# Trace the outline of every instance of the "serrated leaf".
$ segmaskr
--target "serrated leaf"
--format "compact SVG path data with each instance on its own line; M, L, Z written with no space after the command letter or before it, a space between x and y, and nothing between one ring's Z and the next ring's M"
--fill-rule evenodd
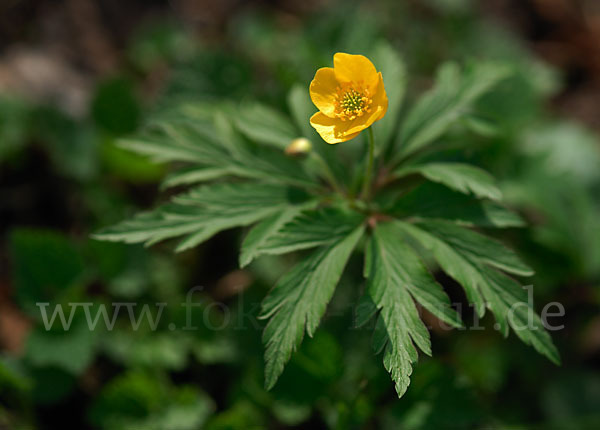
M385 343L384 364L395 382L398 395L402 397L410 382L409 377L412 372L412 364L417 358L416 345L426 354L431 355L431 345L427 329L421 320L413 298L420 302L425 308L443 320L455 326L461 325L458 315L451 309L448 297L427 271L410 247L401 240L403 234L393 222L379 224L374 232L367 251L366 262L370 267L367 283L368 291L374 302L380 310L380 323L385 329L387 340L381 340L382 329L375 344L377 350Z
M150 157L156 162L170 162L175 161L186 162L211 166L223 166L228 164L230 157L225 149L215 138L215 128L212 121L195 121L180 119L171 121L165 120L154 123L138 136L119 140L118 144L122 147Z
M398 222L397 225L418 241L422 246L430 251L442 269L450 276L463 286L468 299L475 307L477 314L481 319L485 313L485 301L479 288L477 271L463 256L458 253L449 245L443 241L420 229L409 223Z
M263 334L263 341L266 345L265 358L265 385L268 390L273 387L292 353L301 342L305 331L312 337L325 311L352 251L363 234L364 227L360 226L344 238L328 246L319 249L297 265L281 279L262 304L261 318L270 318Z
M106 228L94 235L95 239L133 243L143 243L150 245L166 239L187 235L178 247L179 252L200 243L220 231L235 227L249 225L295 204L306 202L306 195L285 187L271 184L247 183L238 184L219 184L205 185L173 198L173 203L165 205L151 212L139 214L132 219L124 221L112 227Z
M417 223L418 227L427 231L439 237L456 249L458 249L464 254L480 260L485 263L507 272L523 276L530 276L534 274L533 270L521 261L519 257L511 250L499 242L476 232L456 225L448 222L440 221L430 221L423 223Z
M267 241L273 236L287 223L300 214L305 207L305 205L287 208L265 219L252 228L242 243L239 263L242 268L246 266L261 253L260 249L264 246ZM315 202L308 205L314 205Z
M210 208L215 211L222 211L225 215L268 207L280 206L295 202L302 202L306 200L307 194L300 190L281 185L250 182L245 183L228 183L205 185L194 188L186 192L173 197L173 202L177 204Z
M151 157L151 159L157 162L182 161L199 163L204 160L201 154L193 149L171 146L169 140L161 137L137 137L133 138L125 138L121 139L117 142L120 147Z
M462 193L467 194L471 193L480 198L488 198L494 200L500 200L502 196L500 189L496 186L494 178L487 172L477 167L461 163L430 163L422 165L404 167L395 171L396 177L401 177L413 174L419 174L432 181L437 182Z
M408 114L403 122L399 138L400 148L399 156L406 156L433 142L443 134L452 123L467 113L471 104L488 91L501 80L508 76L509 71L503 66L491 63L477 63L470 66L462 75L457 65L452 63L447 63L439 71L435 87L428 92L419 100Z
M375 230L372 241L374 247L370 251L378 251L367 256L367 264L380 268L387 274L385 282L392 288L405 288L414 299L435 316L446 323L455 327L461 327L462 323L459 316L450 306L450 300L441 287L427 270L419 258L407 243L402 240L403 234L396 221L379 224ZM370 260L379 258L376 262ZM373 271L368 275L373 277ZM377 304L376 297L372 296ZM381 275L375 273L376 277ZM377 288L385 288L381 286Z
M167 176L161 183L161 189L165 189L178 186L185 185L195 184L221 178L231 174L230 170L226 168L214 167L193 167L181 169Z
M239 107L235 121L236 125L240 131L252 140L258 143L271 145L284 150L294 138L298 137L298 133L292 123L283 115L279 112L267 106L257 103L243 105Z
M431 251L443 270L451 276L464 287L470 301L474 302L479 315L483 316L482 299L495 316L501 332L507 336L509 326L513 328L518 337L554 362L559 363L558 352L552 343L550 336L544 329L540 319L527 302L527 295L518 283L490 266L508 268L514 272L526 272L527 270L506 248L500 249L497 244L482 240L479 234L476 238L470 233L456 232L457 227L449 223L429 223L416 226L401 222L400 227ZM498 252L498 260L494 260L494 252ZM463 237L464 242L460 243Z
M480 272L486 282L482 284L483 295L488 302L488 306L496 317L505 335L507 334L506 323L510 326L519 338L525 343L532 346L555 364L560 364L560 356L541 320L527 301L527 298L522 286L513 279L491 268L481 265Z
M219 111L214 109L211 116L195 115L193 110L179 110L181 116L154 122L140 135L118 141L121 146L148 156L158 162L187 162L207 169L208 174L212 175L223 169L222 173L240 177L280 183L284 183L316 189L320 185L304 168L300 161L291 159L284 154L282 150L246 141L237 133L228 115L235 118L237 114L235 110L222 107Z
M198 220L194 223L190 222L183 223L175 219L168 219L160 208L150 212L145 212L137 214L132 218L121 222L113 226L104 228L98 232L91 236L96 239L101 240L130 243L143 243L156 242L165 239L182 235L202 227L204 220Z
M446 187L433 183L425 183L402 196L392 205L388 212L400 218L431 219L451 220L462 225L498 228L515 227L521 227L525 224L520 216L512 212L503 206L495 202L480 199L450 190Z
M376 315L378 310L376 305L367 291L362 295L357 304L354 313L354 326L357 328L363 327L365 325ZM368 278L371 268L371 263L367 260L365 254L364 272L364 276Z
M292 219L266 240L264 244L257 249L256 255L268 254L275 255L326 245L344 238L364 221L365 216L354 211L346 211L335 208L323 208L316 210L309 210Z

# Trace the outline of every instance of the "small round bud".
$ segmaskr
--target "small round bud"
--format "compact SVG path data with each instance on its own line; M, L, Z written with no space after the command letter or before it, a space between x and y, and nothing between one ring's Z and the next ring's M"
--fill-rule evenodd
M312 149L312 145L310 141L305 138L301 137L293 140L285 149L285 153L290 156L301 156L309 153Z

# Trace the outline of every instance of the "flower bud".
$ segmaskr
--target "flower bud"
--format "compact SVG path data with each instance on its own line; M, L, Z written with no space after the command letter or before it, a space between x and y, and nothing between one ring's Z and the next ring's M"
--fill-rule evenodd
M301 156L309 153L312 149L312 145L310 141L305 138L301 137L293 140L285 149L285 153L290 156Z

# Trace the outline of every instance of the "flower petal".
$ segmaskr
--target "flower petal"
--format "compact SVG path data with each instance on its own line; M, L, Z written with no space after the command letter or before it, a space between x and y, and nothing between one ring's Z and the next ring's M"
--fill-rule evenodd
M332 144L344 142L358 136L360 131L353 133L348 133L348 128L353 124L350 122L344 122L337 118L331 118L320 112L316 112L310 119L310 123L311 125L327 143Z
M362 55L355 55L343 53L336 53L334 56L334 69L337 80L341 82L353 82L358 83L362 81L364 85L370 88L374 88L377 84L378 78L376 69L369 59Z
M350 122L346 132L349 133L354 133L359 132L367 128L377 121L383 118L387 112L388 104L388 100L383 81L383 77L380 71L377 75L378 79L377 85L371 106L371 111L368 113Z
M317 71L309 89L311 99L317 108L326 115L332 117L334 116L336 90L339 85L333 68L320 68Z

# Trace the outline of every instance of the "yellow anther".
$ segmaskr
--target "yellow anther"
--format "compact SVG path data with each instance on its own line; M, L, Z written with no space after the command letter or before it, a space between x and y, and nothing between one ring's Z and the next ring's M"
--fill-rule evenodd
M340 85L336 90L335 115L343 121L349 120L353 120L358 117L362 116L365 112L369 112L371 108L372 100L369 96L369 91L359 83L348 83Z

